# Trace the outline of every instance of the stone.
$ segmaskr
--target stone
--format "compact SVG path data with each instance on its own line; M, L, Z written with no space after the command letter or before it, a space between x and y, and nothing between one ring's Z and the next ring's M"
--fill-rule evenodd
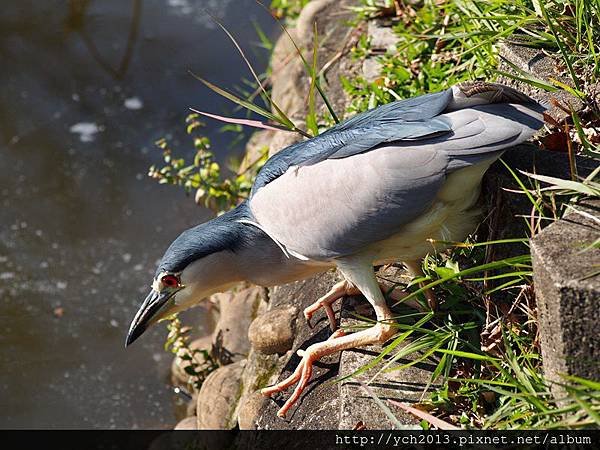
M392 28L379 20L371 20L368 24L368 34L371 50L375 50L394 51L398 40L398 38Z
M360 62L340 57L348 53L352 47L352 40L358 38L358 33L346 26L346 21L352 18L353 14L348 7L357 5L357 0L313 0L304 7L296 22L296 26L288 30L298 47L305 50L304 57L309 61L312 55L313 25L316 23L320 38L318 52L319 66L323 69L322 86L337 115L342 118L347 106L348 99L341 83L339 73L351 77L360 71ZM284 33L276 42L271 59L272 74L271 79L272 85L271 98L299 128L305 127L310 79L302 61L289 37ZM269 147L271 156L283 148L303 138L297 133L276 131L272 132ZM318 112L325 111L325 104L317 94L316 107Z
M337 384L327 382L332 381L337 377L340 354L334 354L323 358L315 364L311 381L303 394L284 420L277 416L277 412L291 393L291 388L266 400L255 422L257 429L336 429L339 421L339 392ZM298 349L304 349L314 343L324 341L330 334L328 323L325 314L320 312L314 316L312 329L307 326L302 310L327 292L335 282L339 281L339 275L332 270L309 279L273 288L270 292L270 309L296 306L298 313L296 317L297 328L292 350L279 358L279 362L268 376L270 384L288 376L295 370L301 358L294 352ZM334 310L339 312L340 302L334 304ZM251 355L251 361L262 354L255 352L255 356ZM277 355L268 355L272 358Z
M233 429L237 424L237 409L242 388L241 381L242 374L246 361L242 360L219 368L214 371L207 377L202 386L198 395L197 414L197 426L199 430L218 429Z
M198 392L196 389L192 394L192 395L191 399L187 402L186 409L186 416L194 416L196 415Z
M212 351L213 356L222 366L246 358L250 350L250 343L248 339L248 329L254 318L267 306L264 297L264 289L254 286L234 292L230 291L215 296L219 301L220 316L214 331Z
M244 396L240 402L240 406L238 414L238 425L241 430L252 430L256 429L256 420L259 414L267 400L267 398L258 391L255 391L245 396Z
M376 80L381 77L381 71L382 67L380 62L375 58L369 57L365 58L362 64L362 69L363 75L366 81L370 82L374 82Z
M255 350L267 354L284 353L292 347L294 339L296 317L298 314L298 308L292 307L273 309L257 317L252 323L248 332L248 336L252 346Z
M549 380L561 383L566 381L560 374L573 375L594 380L600 379L600 336L598 332L597 317L598 305L600 301L600 249L589 246L600 239L600 200L574 206L580 213L573 210L564 218L548 226L531 240L531 250L533 258L534 281L538 310L542 357L545 374ZM558 399L567 393L559 385L553 384L552 389Z
M187 385L189 380L189 375L185 372L185 368L189 365L189 361L184 360L177 356L173 360L171 367L171 381L173 385ZM212 336L208 335L194 340L189 345L191 349L204 349L210 351L212 344ZM196 357L203 360L202 356L199 353Z
M418 419L396 406L387 404L397 420L402 424L401 428L395 425L371 396L361 387L360 383L368 384L373 394L384 401L388 399L409 403L418 402L426 391L439 387L434 383L430 383L432 372L436 369L433 364L422 362L388 373L376 373L389 361L387 357L374 368L339 383L340 416L338 429L353 430L359 422L364 424L367 429L420 429ZM343 377L353 373L368 363L381 352L384 346L372 345L343 351L340 360L339 374ZM363 296L353 296L343 299L341 326L349 328L355 327L361 323L354 314L376 319L373 308ZM377 272L378 279L390 290L396 283L408 283L411 278L403 267L387 266ZM398 360L390 365L391 369L407 364L421 356L417 353ZM388 294L388 305L392 305L395 297L398 291L394 291ZM392 309L392 312L401 313Z
M189 416L191 417L187 417L179 422L178 422L174 428L174 430L197 430L197 417L195 416Z
M267 400L264 396L261 404L258 398L254 398L254 394L261 389L270 385L274 384L289 358L289 352L281 356L276 354L268 355L251 349L242 377L242 389L239 418L244 420L243 426L256 426L256 420ZM245 402L251 402L252 405L245 406Z

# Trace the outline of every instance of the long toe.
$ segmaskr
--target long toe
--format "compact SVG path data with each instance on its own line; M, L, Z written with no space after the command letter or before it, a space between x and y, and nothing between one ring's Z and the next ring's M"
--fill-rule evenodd
M266 388L261 389L261 393L265 396L270 396L275 393L281 392L298 381L301 377L304 363L304 358L299 364L294 372L289 377L274 385Z
M302 362L302 370L300 379L292 395L288 399L283 406L277 413L278 416L284 418L290 408L295 404L302 394L309 381L312 374L313 368L313 362L316 360L314 356L310 351L304 354Z

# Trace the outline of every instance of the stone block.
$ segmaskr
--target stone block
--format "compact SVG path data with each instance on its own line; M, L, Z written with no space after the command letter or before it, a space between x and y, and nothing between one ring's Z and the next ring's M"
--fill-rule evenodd
M559 374L574 375L600 381L600 336L598 332L597 314L600 301L600 249L588 246L600 239L600 201L575 206L582 214L573 211L564 218L548 226L531 240L531 249L533 258L534 280L538 309L539 325L544 371L549 380L560 382L566 381ZM556 384L553 389L558 398L565 392Z
M435 368L434 364L423 362L388 373L376 373L390 360L386 358L377 366L367 371L340 382L340 414L339 429L352 430L361 422L368 429L390 429L397 428L373 398L359 384L368 384L374 395L384 402L390 399L402 402L413 403L418 402L422 397L427 398L427 390L437 385L430 382L431 375ZM342 351L339 372L340 376L350 375L373 360L385 346L373 345L365 347ZM361 296L344 298L342 323L344 327L354 327L360 322L352 316L352 311L357 311L360 315L375 319L374 311L365 298ZM386 403L398 421L403 425L401 429L420 429L419 420L400 408ZM391 268L379 273L389 280L401 280L405 275L404 271L395 268ZM407 358L402 358L389 365L390 369L397 368L414 360L417 356L411 355Z
M568 85L572 85L570 79L562 73L557 61L546 54L541 50L519 45L504 43L499 46L500 55L523 71L538 79L549 82L549 79L554 79ZM515 87L535 99L545 104L550 108L548 112L557 122L561 122L570 115L552 103L549 99L555 99L568 109L569 107L576 111L580 111L584 106L583 101L563 90L552 92L545 92L526 83L504 76L499 79L499 82ZM500 61L499 70L522 77L522 73L518 73L504 61Z
M258 287L251 287L236 291L230 291L217 295L220 312L220 316L214 331L212 353L214 358L223 366L246 358L250 350L250 344L248 338L248 330L252 322L266 307L266 303L263 297L265 289Z
M257 317L252 323L248 332L248 336L253 348L257 351L267 354L284 353L291 349L294 340L296 321L298 314L298 309L293 306L285 308L275 308Z
M286 419L279 418L276 413L292 392L291 388L266 400L256 421L257 429L336 429L339 421L339 390L336 384L328 383L338 374L339 353L324 358L315 364L312 378L304 393L296 404L289 412ZM296 318L297 326L293 349L280 358L280 366L272 375L270 383L286 378L294 371L300 361L300 357L295 352L317 342L324 341L330 334L328 323L324 314L318 313L313 319L313 329L308 327L302 313L303 309L325 294L339 278L336 273L330 271L310 279L274 288L270 295L270 308L284 308L295 306L298 312ZM336 304L336 311L339 311L340 304Z
M367 30L371 49L374 50L393 51L398 41L398 38L390 25L378 20L369 21Z
M242 360L219 368L211 373L206 379L203 384L198 395L197 414L197 428L201 430L220 430L233 429L237 424L237 410L241 394L242 387L241 382L242 374L246 361Z
M174 430L197 430L197 417L195 416L189 416L191 417L187 417L179 422L178 422L174 428Z

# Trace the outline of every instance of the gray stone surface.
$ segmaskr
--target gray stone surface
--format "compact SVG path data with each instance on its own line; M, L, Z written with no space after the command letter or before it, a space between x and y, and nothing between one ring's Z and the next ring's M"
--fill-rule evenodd
M250 350L250 344L248 338L248 330L252 322L266 307L266 302L264 298L264 289L259 287L251 287L233 291L229 291L215 296L219 302L220 315L213 334L213 341L212 354L222 366L246 358Z
M598 307L600 300L600 249L587 247L600 238L600 200L589 204L575 205L576 209L596 218L587 217L576 212L572 212L563 219L550 225L530 241L534 268L534 279L539 318L539 328L544 368L546 376L552 381L565 382L560 374L574 375L600 381L600 336L598 332ZM552 387L559 398L565 392L557 386Z
M242 374L246 361L242 360L219 368L210 374L203 383L198 395L197 414L197 426L199 430L218 429L233 429L237 424L237 409L241 394L242 387L241 382Z
M296 318L298 314L298 308L294 306L272 309L265 313L258 316L252 323L248 332L248 337L254 350L267 354L284 353L291 349L293 344L296 324Z
M392 429L396 427L368 393L359 384L368 384L373 394L383 401L391 399L403 402L413 403L419 401L426 392L432 373L435 368L434 364L422 362L393 372L383 373L378 371L390 361L387 357L373 369L339 382L340 410L339 429L353 430L360 422L368 429ZM341 377L350 375L373 360L382 350L384 346L375 345L351 350L342 351L339 372ZM346 327L355 326L360 322L351 316L353 311L358 311L360 315L375 319L374 312L365 298L361 296L344 299L342 324ZM418 427L418 419L395 406L387 404L397 420L408 429ZM379 274L388 279L399 279L404 274L402 270L392 269ZM418 356L402 358L387 367L393 369L408 363ZM406 344L400 346L398 350L412 341L407 340ZM394 302L388 301L389 306Z
M292 392L291 388L266 400L256 421L258 429L335 429L338 425L339 408L338 389L337 385L329 383L336 376L339 362L339 354L329 356L316 363L312 378L304 393L285 419L277 418L277 412ZM330 334L328 323L324 314L319 313L313 319L314 329L307 327L302 310L328 291L339 278L334 272L328 272L310 279L274 288L270 295L270 308L296 306L298 311L297 320L297 332L292 350L281 358L282 370L275 374L273 381L281 380L290 375L301 360L294 351L300 348L304 349L313 343L325 340ZM339 303L335 309L339 311Z
M367 35L369 39L369 46L371 54L362 61L362 75L368 82L372 82L381 77L381 64L378 59L377 55L383 53L390 51L394 51L398 38L389 25L379 20L370 20L367 26Z
M178 422L174 428L174 430L197 430L197 417L195 416L189 416L191 417L187 417L179 422Z
M369 20L367 29L371 50L388 51L394 51L398 38L388 23L386 23L380 20Z
M390 399L411 404L419 401L423 398L427 398L427 382L436 366L424 363L400 369L396 372L379 374L374 382L370 382L374 374L388 360L384 360L378 367L340 383L340 416L339 429L351 430L356 428L357 424L362 423L368 430L379 429L393 429L397 428L384 412L375 402L371 396L363 390L359 383L368 383L372 392L388 406L398 421L403 425L403 429L421 429L417 418L398 407L386 402ZM370 346L359 349L344 351L341 358L340 367L340 374L350 374L372 361L382 350L382 346ZM411 359L400 359L389 367L397 368L403 364L411 363Z

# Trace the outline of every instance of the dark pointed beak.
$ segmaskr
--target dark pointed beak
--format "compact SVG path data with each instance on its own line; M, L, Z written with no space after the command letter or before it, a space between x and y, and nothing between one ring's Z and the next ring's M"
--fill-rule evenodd
M137 312L132 321L126 338L125 347L129 346L132 343L140 336L141 336L148 327L162 318L163 314L168 308L169 300L173 297L174 292L169 292L163 291L162 293L152 289Z

